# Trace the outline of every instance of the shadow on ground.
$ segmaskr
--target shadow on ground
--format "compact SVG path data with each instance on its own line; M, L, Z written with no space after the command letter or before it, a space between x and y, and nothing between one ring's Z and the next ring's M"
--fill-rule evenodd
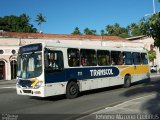
M155 115L160 113L160 80L156 80L154 81L153 81L149 83L145 83L141 86L135 87L137 88L132 88L132 87L121 95L128 97L129 97L142 94L154 93L156 95L150 99L142 101L141 108L140 108L143 114L144 113Z

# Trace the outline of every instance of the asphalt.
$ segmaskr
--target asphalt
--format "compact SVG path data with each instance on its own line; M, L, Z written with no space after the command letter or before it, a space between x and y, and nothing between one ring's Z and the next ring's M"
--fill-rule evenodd
M151 94L141 97L137 98L127 101L124 102L110 107L106 107L106 108L88 115L77 119L78 120L113 120L160 120L160 93L153 93L155 94ZM160 74L151 74L151 77L159 77L160 75Z
M101 120L159 120L160 118L160 93L151 93L153 94L149 94L142 97L137 98L127 101L124 102L117 105L111 106L96 112L90 114L86 116L80 117L82 118L77 118L77 120L90 120L94 119ZM16 80L12 80L8 81L7 80L3 81L0 81L0 85L6 85L10 84L12 85L16 83ZM160 75L160 74L151 74L151 77L159 77Z
M3 84L14 84L18 81L15 79L13 80L0 80L0 85Z
M108 107L106 108L91 114L80 118L77 120L92 120L96 119L103 120L159 120L160 118L160 94L153 94L149 95L134 99L127 101L126 101L123 103L110 107Z

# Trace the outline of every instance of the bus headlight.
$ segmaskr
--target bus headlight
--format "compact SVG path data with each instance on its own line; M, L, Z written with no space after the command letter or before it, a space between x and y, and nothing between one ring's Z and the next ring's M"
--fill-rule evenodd
M22 88L21 87L19 83L20 80L18 78L16 85L18 88Z

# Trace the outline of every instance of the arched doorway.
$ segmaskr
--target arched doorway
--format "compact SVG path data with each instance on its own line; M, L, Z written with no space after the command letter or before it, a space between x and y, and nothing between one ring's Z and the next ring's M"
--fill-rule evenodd
M4 80L6 76L5 75L5 62L4 61L0 61L0 80Z
M11 79L16 79L17 69L17 61L16 60L12 60L10 63L11 69Z

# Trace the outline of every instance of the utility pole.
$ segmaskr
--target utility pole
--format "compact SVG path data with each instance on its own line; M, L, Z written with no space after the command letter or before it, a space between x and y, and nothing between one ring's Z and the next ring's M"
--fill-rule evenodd
M153 0L153 13L155 14L156 13L155 4L155 0Z
M156 13L155 2L155 0L151 1L153 2L153 13L147 14L145 14L146 17L152 15Z

